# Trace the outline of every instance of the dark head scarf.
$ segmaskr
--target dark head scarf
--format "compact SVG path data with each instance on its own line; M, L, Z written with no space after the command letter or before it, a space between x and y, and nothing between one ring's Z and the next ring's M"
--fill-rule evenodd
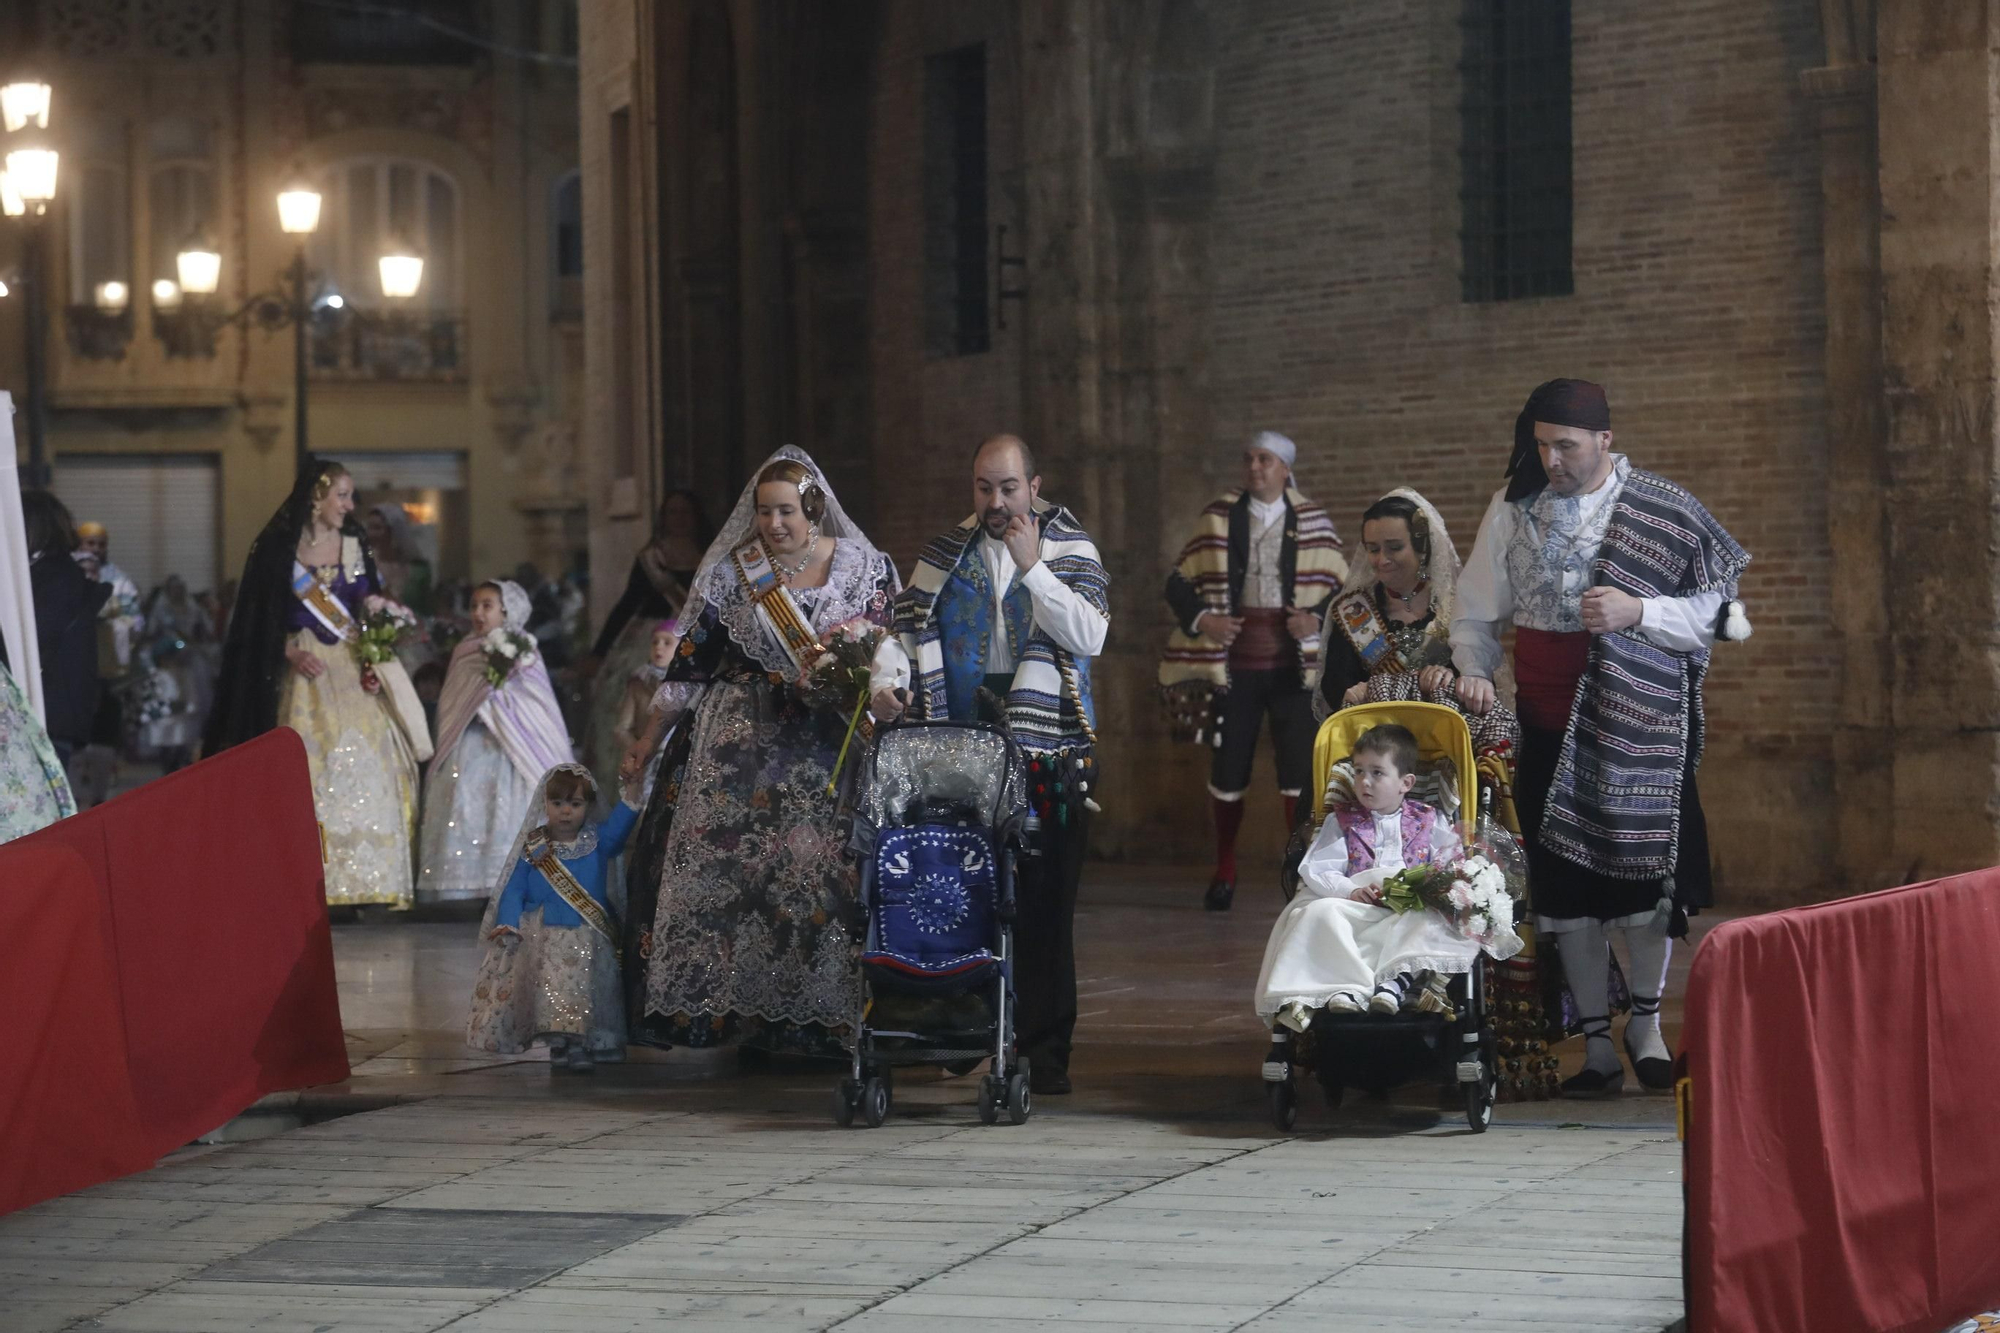
M1543 383L1532 392L1516 420L1513 452L1504 475L1510 480L1505 497L1511 502L1535 495L1546 487L1548 479L1539 455L1534 429L1536 421L1601 433L1612 429L1608 402L1603 386L1588 381L1560 378Z
M204 733L203 754L211 755L267 732L277 725L278 701L287 665L285 654L289 617L296 599L291 584L298 540L312 512L314 487L332 463L309 455L302 463L293 488L251 546L240 582L221 661L215 702ZM364 532L352 513L343 525L342 535L361 538ZM363 556L371 579L376 571L363 540Z

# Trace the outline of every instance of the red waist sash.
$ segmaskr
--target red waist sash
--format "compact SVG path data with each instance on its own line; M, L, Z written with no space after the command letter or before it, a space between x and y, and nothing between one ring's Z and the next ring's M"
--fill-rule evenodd
M1282 609L1261 609L1243 608L1238 613L1243 622L1241 630L1229 649L1229 665L1236 670L1275 670L1285 666L1290 659L1292 643L1286 624L1287 612Z
M1588 666L1592 635L1587 631L1549 632L1517 627L1515 632L1516 714L1525 726L1548 731L1562 731L1567 727L1579 680Z

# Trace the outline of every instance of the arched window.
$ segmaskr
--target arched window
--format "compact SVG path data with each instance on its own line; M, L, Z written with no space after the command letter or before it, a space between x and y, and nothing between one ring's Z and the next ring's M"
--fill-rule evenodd
M450 176L426 163L405 159L371 157L346 160L326 170L319 183L323 197L321 223L312 241L314 262L332 289L358 308L380 308L384 303L377 261L393 248L413 246L425 261L421 287L409 305L440 314L458 309L461 302L461 249L457 184Z
M149 280L178 281L176 256L195 241L218 244L214 211L215 188L211 133L208 124L187 118L173 118L156 122L148 131L149 161Z
M62 166L64 193L68 195L70 246L70 301L74 306L93 307L103 283L119 283L128 300L132 278L132 235L129 182L124 125L110 120L84 121L75 138L75 161L66 154Z
M551 238L552 250L552 314L559 318L578 316L582 309L583 243L580 172L572 171L556 180L552 192Z

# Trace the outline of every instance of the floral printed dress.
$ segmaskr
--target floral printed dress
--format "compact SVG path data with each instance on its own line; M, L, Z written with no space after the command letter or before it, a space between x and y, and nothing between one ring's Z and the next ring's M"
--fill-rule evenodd
M30 833L77 812L66 774L44 729L30 707L26 697L6 665L0 663L0 844Z
M700 1047L739 1043L767 1050L838 1055L859 1003L856 871L844 858L837 816L842 798L827 791L849 718L806 706L793 686L745 647L746 618L710 604L686 636L661 693L700 694L666 743L653 793L630 854L626 972L633 1042ZM795 590L792 595L811 626L821 634L855 615L886 627L897 582L893 566L870 548L842 541L826 588ZM852 751L839 777L845 793L862 765Z

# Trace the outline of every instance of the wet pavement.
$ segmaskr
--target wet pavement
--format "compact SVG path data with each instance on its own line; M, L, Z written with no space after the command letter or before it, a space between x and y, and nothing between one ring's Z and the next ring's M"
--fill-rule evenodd
M1247 1005L1278 894L1247 875L1231 914L1201 912L1202 875L1093 866L1077 919L1082 1001L1071 1097L1039 1099L1027 1125L982 1128L973 1110L974 1079L901 1072L893 1118L879 1130L832 1125L832 1067L788 1061L746 1072L731 1052L644 1052L590 1076L552 1075L544 1059L485 1057L461 1045L477 950L473 920L337 925L335 943L353 1078L232 1126L224 1138L336 1115L269 1138L192 1147L155 1169L0 1219L0 1319L6 1330L605 1330L757 1324L772 1329L1018 1329L1051 1318L1110 1328L1398 1330L1473 1324L1491 1330L1662 1330L1680 1318L1679 1161L1668 1095L1631 1092L1611 1102L1503 1104L1480 1136L1426 1084L1332 1108L1308 1085L1295 1134L1272 1128L1258 1074L1268 1036ZM1669 994L1669 1037L1690 950L1680 949Z

